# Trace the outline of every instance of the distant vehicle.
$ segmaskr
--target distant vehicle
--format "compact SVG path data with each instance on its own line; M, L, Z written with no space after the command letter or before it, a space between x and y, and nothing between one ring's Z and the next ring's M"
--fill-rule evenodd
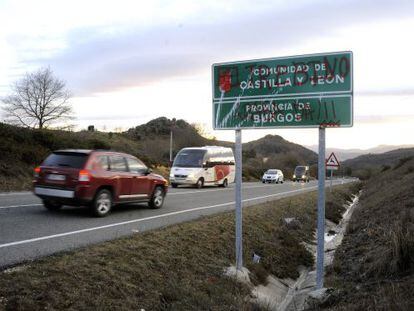
M262 183L283 183L284 181L284 176L281 170L277 169L268 169L264 174L262 178Z
M95 215L100 217L105 216L110 212L113 205L123 203L147 202L151 208L162 208L167 191L167 181L161 176L152 173L143 162L131 155L116 152L85 150L58 150L49 155L40 166L36 167L34 171L34 193L41 198L45 207L50 210L58 210L64 205L89 206Z
M296 181L300 182L299 181L309 182L310 178L309 166L296 166L292 179L294 182Z
M235 162L233 153L231 148L228 148L216 146L204 146L204 147L182 148L174 159L170 174L170 182L172 187L175 188L179 185L193 185L199 188L201 188L206 185L218 185L222 187L227 187L229 183L233 183L235 176Z

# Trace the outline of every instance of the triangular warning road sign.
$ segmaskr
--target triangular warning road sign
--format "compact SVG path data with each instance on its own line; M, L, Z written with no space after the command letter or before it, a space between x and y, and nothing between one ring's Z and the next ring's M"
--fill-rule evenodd
M332 152L331 154L326 161L326 166L331 167L339 167L340 165L338 160L334 153Z

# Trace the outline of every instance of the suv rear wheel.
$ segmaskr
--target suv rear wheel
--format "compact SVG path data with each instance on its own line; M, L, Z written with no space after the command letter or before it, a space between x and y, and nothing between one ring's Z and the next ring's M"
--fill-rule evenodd
M154 192L148 204L149 204L150 207L154 209L158 209L161 208L164 202L165 194L165 192L163 188L159 186L157 186L154 190Z
M94 215L98 217L103 217L107 215L110 211L112 207L112 196L111 192L105 189L101 189L103 190L98 191L92 204L92 210Z
M62 204L52 201L47 200L43 200L43 204L46 209L53 211L57 211L57 210L61 209L62 205Z

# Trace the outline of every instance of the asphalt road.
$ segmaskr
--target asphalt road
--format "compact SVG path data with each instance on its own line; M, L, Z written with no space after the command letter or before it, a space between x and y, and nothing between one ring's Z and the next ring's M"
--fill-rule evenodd
M170 189L163 207L158 210L149 209L145 204L137 204L115 207L110 215L104 218L97 218L91 217L87 209L80 207L65 207L58 212L50 212L43 207L39 199L29 192L11 193L0 193L0 267L6 267L58 252L72 249L168 225L198 218L203 216L234 209L234 184L225 189L213 187L204 189L184 188ZM318 189L317 182L312 181L308 184L287 182L279 184L243 183L243 206L247 207L255 204ZM349 182L353 180L335 180L334 184ZM328 180L325 185L330 185Z

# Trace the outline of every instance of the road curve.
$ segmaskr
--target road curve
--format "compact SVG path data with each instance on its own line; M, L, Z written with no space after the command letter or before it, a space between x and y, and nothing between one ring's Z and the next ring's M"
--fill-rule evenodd
M158 210L153 210L142 204L135 204L115 207L110 215L104 218L92 218L86 208L74 207L64 207L60 212L50 212L43 207L40 200L29 192L11 193L0 193L0 268L2 268L38 258L58 252L65 251L168 225L191 220L203 216L234 209L234 184L225 189L213 187L201 189L187 188L170 189L164 207ZM259 203L318 189L317 182L313 181L307 184L287 182L279 184L243 183L243 206L247 207ZM335 180L333 184L339 184L353 180Z

